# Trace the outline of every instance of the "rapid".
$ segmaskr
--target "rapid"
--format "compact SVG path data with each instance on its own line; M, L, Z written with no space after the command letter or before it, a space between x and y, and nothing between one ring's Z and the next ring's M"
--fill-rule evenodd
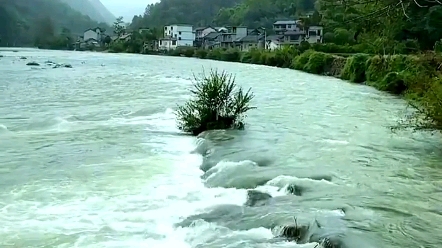
M313 241L299 244L278 238L277 226L318 221L331 234L345 235L348 247L362 248L369 247L442 247L442 169L441 135L406 131L393 134L389 127L395 124L406 104L403 100L366 86L351 84L334 78L317 76L293 70L254 65L175 57L17 49L19 51L1 50L0 65L0 247L82 247L214 248L317 247ZM233 73L241 87L251 87L256 96L252 104L258 108L249 112L244 131L213 131L194 137L183 134L176 128L174 108L188 99L193 76L211 68ZM271 195L271 201L255 206L245 206L251 188ZM70 64L73 68L54 68L44 61ZM37 61L41 66L25 66L30 61ZM290 186L296 186L296 193L290 192Z

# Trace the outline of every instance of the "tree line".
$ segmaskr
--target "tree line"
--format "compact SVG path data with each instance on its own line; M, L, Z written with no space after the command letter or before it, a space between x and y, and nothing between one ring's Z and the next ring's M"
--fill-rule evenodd
M442 19L442 1L434 0L295 0L216 0L212 1L194 0L162 0L158 3L148 5L142 15L134 16L130 27L136 29L142 27L160 27L175 23L183 23L197 26L246 25L252 27L266 27L270 31L273 23L278 20L291 19L304 19L307 24L320 24L324 26L324 42L342 45L359 45L360 50L370 53L385 54L412 53L424 50L433 50L442 37L442 29L439 28L439 24Z

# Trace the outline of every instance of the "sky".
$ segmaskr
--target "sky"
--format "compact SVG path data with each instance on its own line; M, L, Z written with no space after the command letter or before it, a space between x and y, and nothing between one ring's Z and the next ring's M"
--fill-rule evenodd
M117 17L119 16L123 16L125 22L130 22L135 14L136 15L137 15L145 13L144 12L145 7L149 4L154 3L159 1L157 0L101 0L101 1L108 9L111 12Z

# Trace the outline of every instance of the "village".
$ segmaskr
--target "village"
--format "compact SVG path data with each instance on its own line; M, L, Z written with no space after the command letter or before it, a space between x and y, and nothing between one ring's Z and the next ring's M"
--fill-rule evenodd
M301 20L283 20L274 22L272 31L264 28L249 28L244 26L204 27L194 27L190 25L179 24L164 26L163 34L161 38L144 42L142 50L163 51L167 51L174 50L181 47L194 47L203 49L230 48L235 48L241 51L248 51L253 48L272 50L278 49L284 46L298 45L305 41L311 44L323 42L323 26L312 26L304 27ZM106 34L104 29L98 28L93 28L85 31L83 35L78 38L75 44L76 50L83 50L86 48L105 48L114 42L129 42L135 32L126 32L119 36ZM138 29L138 33L149 32L148 28Z

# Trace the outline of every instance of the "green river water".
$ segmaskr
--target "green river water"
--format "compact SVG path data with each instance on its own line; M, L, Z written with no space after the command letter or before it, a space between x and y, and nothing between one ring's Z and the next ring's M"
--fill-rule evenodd
M274 234L267 226L287 223L295 216L302 222L325 216L340 216L336 229L363 237L354 248L363 248L365 244L377 244L369 247L442 247L442 235L439 228L442 223L442 167L441 136L437 134L402 132L393 135L389 129L406 105L404 101L366 86L350 84L337 79L312 75L292 70L253 65L174 57L19 49L17 53L2 49L0 61L0 247L165 247L232 247L315 247L315 243L301 244L273 240ZM200 139L181 134L176 128L173 109L187 99L193 73L199 73L214 67L235 74L238 84L252 88L256 96L253 103L257 108L249 113L245 131L210 132ZM197 220L189 227L178 228L175 224L194 214L207 213L208 209L224 204L242 206L246 200L246 190L255 188L275 196L274 205L248 209L241 207L242 214L234 220L226 220L228 215L218 217L217 221ZM302 195L284 198L288 193L283 190L289 182L303 187ZM44 61L72 64L73 68L53 68ZM211 151L210 159L203 159L196 149ZM42 66L33 67L25 66L28 61L37 61ZM286 199L281 204L277 199Z

